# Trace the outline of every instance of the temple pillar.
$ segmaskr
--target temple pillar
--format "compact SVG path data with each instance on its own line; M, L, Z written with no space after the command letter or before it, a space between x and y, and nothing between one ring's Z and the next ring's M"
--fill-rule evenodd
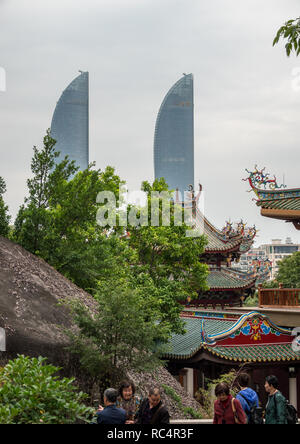
M289 401L296 409L298 408L297 403L297 376L294 367L290 367L289 370Z
M185 390L192 396L194 396L194 370L191 368L186 368L186 383Z

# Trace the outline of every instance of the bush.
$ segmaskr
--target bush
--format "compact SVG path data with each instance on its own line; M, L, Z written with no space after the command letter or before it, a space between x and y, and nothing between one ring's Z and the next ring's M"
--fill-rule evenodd
M181 410L186 417L191 417L195 419L202 419L202 416L200 412L195 410L191 407L185 407L183 406L181 398L173 388L165 384L162 384L162 387L166 395L170 396L178 405Z
M60 368L45 364L46 359L41 357L37 358L31 358L20 355L14 360L10 361L0 372L0 424L68 424L76 422L77 420L88 421L94 411L83 404L83 400L87 398L86 394L77 391L77 388L73 385L74 379L60 378L56 375Z

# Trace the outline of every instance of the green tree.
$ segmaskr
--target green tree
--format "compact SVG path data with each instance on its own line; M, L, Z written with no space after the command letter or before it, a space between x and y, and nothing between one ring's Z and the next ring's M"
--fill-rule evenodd
M278 272L276 276L276 281L283 284L284 288L300 288L300 252L295 252L294 254L285 258L279 262L279 268Z
M130 265L134 277L133 282L136 287L141 287L149 299L151 307L161 313L160 324L166 326L171 331L179 334L184 332L183 325L180 319L180 313L182 309L180 302L185 302L187 297L196 298L199 291L208 289L206 280L208 273L208 266L200 262L200 257L206 244L205 236L193 237L187 237L187 231L192 229L184 223L176 226L176 214L183 216L183 209L171 203L168 219L164 221L164 204L168 207L170 203L171 195L164 180L160 179L155 181L152 186L147 182L143 182L142 189L148 196L147 205L136 213L139 219L149 222L147 226L129 226L130 235L128 241L129 246L136 252L135 262ZM151 226L151 214L154 204L157 214L158 226ZM153 198L153 192L166 192L165 197L157 197L158 203Z
M31 358L23 356L19 356L15 359L10 361L0 372L0 424L72 424L79 420L87 422L93 414L93 410L85 406L84 401L88 397L83 393L78 391L74 384L74 379L60 378L56 375L60 368L45 364L46 359L41 357L37 358Z
M116 194L123 183L110 166L104 171L93 169L93 163L86 170L77 172L78 168L67 157L58 164L54 163L59 155L55 150L55 141L48 130L44 140L44 147L39 151L35 146L31 167L33 177L27 181L29 194L20 209L15 222L14 240L31 252L41 257L63 274L85 290L94 291L97 285L97 280L101 275L107 252L113 244L106 236L102 227L96 227L96 216L98 207L97 196L100 191L109 190Z
M55 160L59 157L59 152L55 151L55 145L56 141L50 136L50 130L48 130L43 140L43 149L39 150L35 147L33 149L34 153L31 164L32 178L27 180L29 196L25 198L24 206L23 204L19 211L15 222L14 239L21 245L29 251L35 254L40 254L43 258L43 252L45 248L44 242L49 232L52 223L49 211L50 201L61 190L62 184L70 178L77 170L74 163L68 161L67 156L59 165L55 166Z
M4 201L3 196L6 191L6 185L4 180L0 175L0 236L7 237L8 237L10 230L9 224L10 220L10 217L8 213L8 206L6 206Z
M286 54L287 54L288 58L293 51L294 51L297 57L300 52L300 17L289 20L278 30L276 35L273 41L273 46L278 43L281 38L287 41L285 45Z
M115 279L115 286L109 292L104 290L98 292L96 296L98 307L93 314L83 305L73 305L74 320L77 327L75 332L68 331L71 342L70 351L78 356L81 364L86 371L98 381L101 380L107 384L114 385L125 376L128 370L141 371L151 370L162 363L158 357L159 348L157 344L160 334L158 329L154 310L151 315L145 316L145 307L147 303L139 292L134 291L126 285L125 281Z

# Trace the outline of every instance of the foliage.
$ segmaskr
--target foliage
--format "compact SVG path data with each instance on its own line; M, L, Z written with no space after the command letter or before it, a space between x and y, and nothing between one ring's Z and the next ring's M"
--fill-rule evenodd
M258 305L258 294L256 291L254 295L247 298L243 304L244 306L249 307L257 307Z
M170 396L178 405L186 417L191 417L195 419L202 419L202 416L200 412L196 410L191 407L185 407L183 406L181 398L173 388L165 384L162 384L162 387L166 395Z
M202 419L202 417L201 413L197 411L191 407L183 407L182 410L186 417L192 416L191 417L194 419Z
M183 323L180 318L181 307L180 302L197 295L198 290L207 290L206 279L209 267L199 261L206 242L203 236L195 238L186 236L186 231L190 229L186 224L176 225L176 210L182 213L182 208L171 205L170 225L164 226L163 204L170 204L170 193L164 179L155 181L153 185L144 182L142 188L148 195L146 208L129 207L128 214L133 209L138 217L144 217L149 224L136 226L132 223L124 229L119 218L124 215L121 205L123 201L122 188L124 182L115 173L113 168L109 167L104 171L93 169L93 163L86 170L77 172L77 166L66 157L61 163L55 164L59 153L55 151L55 142L48 129L41 151L35 147L31 166L32 178L27 181L29 194L19 211L15 224L14 240L31 252L38 255L81 288L97 296L100 308L95 319L97 326L92 336L88 337L89 347L80 347L79 342L90 333L85 329L88 315L78 309L76 318L81 328L77 350L81 351L82 363L91 370L103 374L102 369L109 367L109 372L126 367L128 362L137 367L136 356L128 352L124 360L120 348L127 349L132 340L133 329L125 335L119 330L115 334L122 338L119 346L109 334L109 327L119 321L118 327L123 326L121 308L136 330L136 337L140 337L140 345L135 341L135 348L141 351L145 366L149 360L142 350L150 350L154 341L167 342L172 332L184 334ZM106 208L97 198L101 191L112 192L119 207L114 209L117 223L112 227L96 225L96 220L100 210ZM151 191L166 192L168 196L157 200L158 226L151 226ZM104 321L102 310L115 314L108 317L110 323ZM107 333L98 325L107 325ZM108 342L104 347L103 336ZM93 323L91 317L87 324ZM115 346L115 355L111 350ZM111 310L114 303L115 312ZM126 235L127 228L130 233Z
M77 332L68 332L71 342L70 351L78 356L81 364L87 372L97 379L105 379L112 386L125 376L127 371L150 371L161 365L158 355L160 348L157 343L162 333L157 327L156 313L147 311L147 318L145 314L146 303L141 295L115 280L115 288L111 289L109 294L103 290L98 292L96 296L98 307L93 315L82 305L73 305L74 321L77 327Z
M300 52L300 17L297 18L289 20L278 30L273 42L273 46L278 43L281 38L286 40L285 48L288 58L293 51L294 51L297 57Z
M286 257L279 262L278 263L278 271L276 275L274 280L265 282L263 285L263 288L279 288L280 284L283 284L283 288L300 288L300 252L296 252L291 255Z
M162 387L165 393L169 396L175 401L179 404L181 405L181 398L173 388L165 384L162 384Z
M280 267L276 276L276 281L282 283L285 288L300 288L300 252L295 252L295 253L281 260L278 265Z
M230 391L231 395L235 397L240 389L236 384L236 380L240 372L245 371L245 365L243 364L239 370L233 369L227 373L222 375L218 378L211 380L207 379L207 384L206 389L201 388L196 392L195 397L210 418L212 418L214 414L214 402L216 398L214 393L216 385L222 382L227 383L230 387Z
M96 215L98 207L97 196L100 191L107 190L117 193L121 183L120 178L114 174L113 168L107 167L105 171L93 170L93 163L85 171L77 172L78 168L67 157L56 166L55 161L59 154L55 149L55 141L48 130L44 140L44 147L39 151L35 146L31 167L33 177L27 181L29 194L19 211L15 223L14 240L31 252L41 257L72 281L85 290L95 290L99 273L103 268L103 260L105 252L111 248L103 231L96 226Z
M263 288L270 289L275 288L279 288L279 281L278 283L276 279L275 280L269 281L264 282L262 285Z
M31 358L23 356L19 356L14 360L10 361L0 372L0 424L68 424L73 423L79 420L84 421L88 421L89 417L93 414L93 410L85 406L83 403L87 396L81 392L73 385L74 379L61 379L56 375L59 369L51 365L45 365L46 358Z
M5 204L4 202L3 195L6 191L6 185L4 180L0 175L0 236L7 237L8 237L10 229L9 224L10 220L10 216L8 214L8 208Z
M137 211L137 216L143 220L148 222L146 226L129 226L130 236L128 242L130 247L136 252L136 259L132 267L132 271L135 277L135 284L139 285L145 276L149 277L143 285L148 293L153 295L152 302L162 314L161 323L172 324L172 331L179 334L184 332L179 316L182 308L178 302L186 300L188 296L196 299L199 291L208 289L206 281L208 270L207 265L200 262L200 257L203 253L206 242L205 236L189 237L185 233L191 228L184 223L178 226L176 224L176 206L171 204L169 221L164 222L164 204L169 207L171 195L164 180L160 179L155 181L152 186L147 182L143 182L142 189L148 196L147 205ZM156 207L158 226L151 226L151 214ZM157 198L157 203L151 196L152 192L166 193L166 197ZM177 212L182 210L177 208Z

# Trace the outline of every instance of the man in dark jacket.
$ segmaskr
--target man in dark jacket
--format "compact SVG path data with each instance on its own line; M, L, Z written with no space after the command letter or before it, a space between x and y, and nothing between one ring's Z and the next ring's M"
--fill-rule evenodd
M136 424L149 424L153 425L164 424L169 424L170 417L167 408L163 406L161 399L161 393L159 388L151 388L149 392L148 398L145 398L142 402L140 407L136 415Z
M125 424L126 418L126 414L125 410L116 407L116 403L118 395L118 391L112 388L110 388L104 391L104 402L105 408L99 405L99 409L97 413L97 424Z
M265 418L265 424L287 424L287 403L285 398L278 389L279 385L277 377L273 375L266 377L265 384L265 389L269 396L268 402L266 407Z

